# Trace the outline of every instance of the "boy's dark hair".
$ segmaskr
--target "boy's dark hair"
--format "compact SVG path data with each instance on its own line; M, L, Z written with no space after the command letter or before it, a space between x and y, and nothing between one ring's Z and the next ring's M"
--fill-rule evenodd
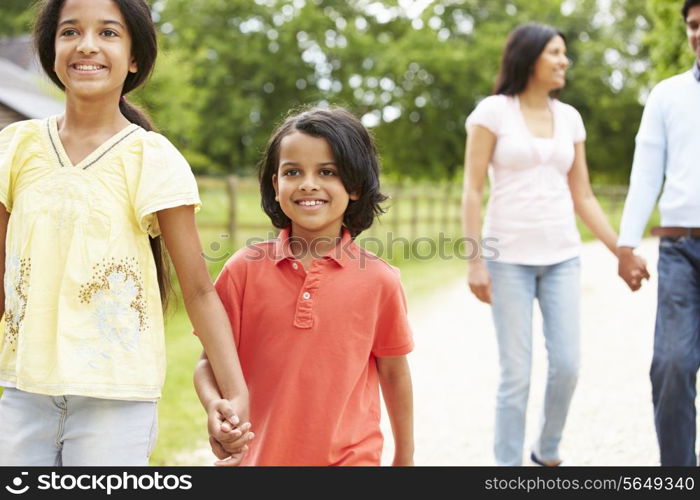
M493 94L502 94L512 96L516 95L524 90L533 71L535 63L549 41L556 36L560 36L566 41L565 35L551 26L537 23L527 23L516 28L509 34L504 50L497 82L493 90Z
M688 13L691 8L697 5L700 5L700 0L685 0L681 10L684 22L687 19Z
M325 109L313 108L302 112L290 115L276 130L268 143L263 157L259 164L259 178L263 209L270 218L274 226L281 229L290 225L291 221L282 210L280 205L275 199L273 176L278 172L280 144L283 138L297 131L311 136L325 139L331 148L341 181L348 193L356 193L360 196L356 201L351 200L344 214L343 223L354 237L371 226L375 217L385 212L379 204L388 198L380 192L379 165L375 144L369 132L355 116L341 108Z
M128 72L122 90L122 96L140 86L147 80L153 69L157 55L157 47L156 32L148 5L144 0L111 0L117 5L123 16L132 41L131 51L137 65L137 73ZM34 45L44 71L59 88L66 89L54 70L55 54L55 42L59 19L65 0L42 0L38 5L38 12L33 31ZM168 258L160 237L150 238L150 243L156 267L159 287L163 308L167 307L168 297L171 287ZM119 103L120 110L126 119L147 130L155 129L147 116L139 109L122 98Z

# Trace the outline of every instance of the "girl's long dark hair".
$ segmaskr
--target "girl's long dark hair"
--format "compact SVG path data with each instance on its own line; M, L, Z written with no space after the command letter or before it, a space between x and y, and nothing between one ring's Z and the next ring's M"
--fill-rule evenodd
M149 7L144 0L112 0L120 10L124 18L132 40L132 56L136 62L138 72L134 73L129 72L123 84L122 95L126 94L143 84L149 77L153 69L157 55L156 31L153 24ZM34 24L33 34L35 49L45 72L58 87L65 91L65 87L58 77L54 69L55 55L55 43L59 19L65 0L42 0L38 7L38 14ZM169 262L161 237L149 238L156 267L158 282L163 308L167 308L168 299L171 288ZM144 112L124 99L120 99L119 109L126 119L149 131L154 130L154 126Z
M560 36L566 41L563 33L550 26L537 23L527 23L516 28L510 33L504 49L498 77L492 93L513 96L519 94L524 90L533 71L535 63L549 41L556 36Z

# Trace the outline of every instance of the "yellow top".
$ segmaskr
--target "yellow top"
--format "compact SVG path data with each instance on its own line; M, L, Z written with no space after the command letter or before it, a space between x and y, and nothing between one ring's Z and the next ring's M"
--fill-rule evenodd
M0 384L46 395L78 395L112 399L151 400L159 397L165 374L164 323L156 272L148 236L161 234L155 211L185 205L200 206L196 182L187 161L165 137L132 124L116 134L78 164L73 166L59 139L55 117L42 120L30 120L13 124L0 132L0 202L11 212L6 240L5 317L0 330Z

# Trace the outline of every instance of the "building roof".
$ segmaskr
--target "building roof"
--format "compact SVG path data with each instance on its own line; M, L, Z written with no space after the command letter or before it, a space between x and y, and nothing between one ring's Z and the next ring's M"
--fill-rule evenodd
M0 58L0 103L29 118L41 118L62 113L64 108L63 102L49 93L45 88L49 85L48 81L4 58Z
M30 34L25 34L12 37L6 37L0 38L0 57L8 60L28 71L43 75L43 71L34 50L32 38Z

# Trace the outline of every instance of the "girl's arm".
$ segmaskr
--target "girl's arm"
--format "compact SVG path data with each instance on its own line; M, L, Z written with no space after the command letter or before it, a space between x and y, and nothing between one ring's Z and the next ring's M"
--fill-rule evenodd
M481 211L486 174L496 143L496 135L486 128L479 125L474 125L469 128L466 144L464 186L462 203L464 232L468 244L479 245L474 250L478 251L477 256L469 262L468 279L469 287L474 295L483 302L491 303L491 282L484 262L481 258Z
M575 211L584 223L593 233L599 239L604 243L613 254L617 255L617 234L610 225L591 188L585 152L585 146L583 142L576 142L575 147L575 156L573 165L568 175L569 186L573 201Z
M3 283L4 283L6 250L6 237L10 214L7 211L5 206L0 203L0 318L4 315L5 307L5 295Z
M406 355L391 357L377 357L376 361L381 388L391 425L395 443L394 466L413 466L414 443L413 422L413 399L411 377Z
M248 393L234 343L234 339L228 317L208 274L195 222L193 206L181 206L159 211L157 215L164 242L176 270L188 316L209 358L218 388L222 396L230 401L241 422L248 422Z

